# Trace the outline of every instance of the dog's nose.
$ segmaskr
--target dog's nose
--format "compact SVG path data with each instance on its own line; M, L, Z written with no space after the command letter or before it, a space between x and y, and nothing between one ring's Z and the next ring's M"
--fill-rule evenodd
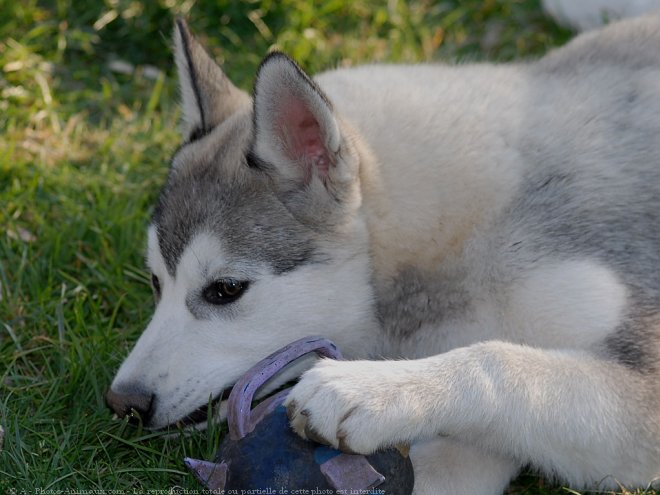
M106 403L120 418L129 417L129 422L136 424L141 420L143 424L147 424L151 415L153 400L153 394L144 392L141 388L130 385L118 387L114 390L111 387L106 394Z

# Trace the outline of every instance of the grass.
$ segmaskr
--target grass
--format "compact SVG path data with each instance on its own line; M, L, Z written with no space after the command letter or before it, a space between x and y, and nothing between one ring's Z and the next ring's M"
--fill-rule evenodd
M183 15L238 84L247 89L262 55L274 47L286 50L311 71L369 60L396 61L447 60L504 60L537 56L571 37L542 16L537 0L409 1L332 0L317 4L300 0L266 1L122 0L58 0L45 2L0 0L0 325L0 422L5 428L4 450L0 454L0 493L16 488L32 494L40 490L131 490L199 488L182 466L183 456L211 457L223 433L216 424L207 432L172 439L130 427L123 421L112 420L102 397L115 371L151 315L152 301L142 258L147 218L154 199L166 173L168 157L178 142L176 92L169 40L173 16ZM510 493L569 493L529 474L516 481Z

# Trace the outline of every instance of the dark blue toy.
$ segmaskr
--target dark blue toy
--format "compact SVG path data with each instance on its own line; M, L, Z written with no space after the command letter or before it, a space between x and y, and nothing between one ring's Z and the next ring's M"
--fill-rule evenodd
M350 455L314 442L301 439L289 426L285 408L281 405L289 390L284 390L265 400L251 410L252 399L257 389L292 361L311 352L333 359L340 359L341 355L333 343L321 337L309 337L292 343L264 359L246 373L232 389L228 403L229 434L218 451L214 462L186 458L184 462L206 488L227 494L232 490L260 489L264 493L276 493L283 490L304 489L326 494L371 493L394 495L411 495L414 483L413 467L410 459L394 448L367 456Z

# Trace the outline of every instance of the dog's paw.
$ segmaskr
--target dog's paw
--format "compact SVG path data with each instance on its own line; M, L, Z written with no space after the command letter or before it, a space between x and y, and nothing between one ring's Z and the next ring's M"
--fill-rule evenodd
M348 453L370 454L380 448L408 441L402 434L410 433L410 418L407 411L410 395L402 392L401 387L406 386L392 369L406 362L376 361L336 361L325 359L304 374L300 381L289 394L285 402L292 428L302 437L330 445Z

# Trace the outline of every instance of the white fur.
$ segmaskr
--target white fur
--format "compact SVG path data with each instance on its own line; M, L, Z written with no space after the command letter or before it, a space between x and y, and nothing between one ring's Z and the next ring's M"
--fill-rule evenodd
M231 386L246 369L246 363L254 363L275 350L302 336L323 333L340 345L347 355L364 355L369 353L364 335L347 331L352 328L374 328L373 316L364 310L372 299L368 278L368 266L362 258L337 259L331 264L313 264L281 276L272 275L263 266L226 264L221 243L211 235L199 234L183 253L174 278L168 275L157 243L155 228L149 230L148 264L161 281L162 296L151 321L131 353L122 365L113 382L115 388L124 383L140 383L155 394L156 402L151 427L158 428L171 424L208 402L209 396ZM231 312L218 311L217 317L209 320L196 320L185 305L186 298L192 291L201 289L209 281L226 277L253 280L250 287ZM278 383L297 375L303 370L294 368L280 378ZM349 286L351 291L337 291L336 286ZM281 304L285 296L288 304Z
M175 60L181 77L179 82L184 129L186 134L195 128L201 125L202 118L193 83L193 78L186 68L188 63L186 54L184 50L185 46L182 37L182 33L177 29L174 30L175 46Z
M589 349L600 343L621 320L627 307L626 288L617 279L612 271L590 260L568 261L539 267L527 274L526 278L515 285L509 298L509 304L503 309L505 321L511 332L510 340L540 347L561 349L568 345L572 348Z
M295 403L306 415L296 415L292 422L294 429L303 436L307 424L337 448L342 437L346 446L355 452L370 453L382 447L415 442L441 435L459 438L488 452L511 458L523 458L549 473L556 472L574 486L613 488L620 482L625 486L656 479L659 473L658 459L643 455L642 449L629 448L637 441L636 434L628 429L625 398L637 393L634 387L623 388L617 370L578 351L549 351L492 341L458 349L429 358L411 361L364 361L342 362L324 360L306 373L287 399L287 404ZM603 479L603 473L618 473L617 478ZM500 472L510 478L512 470L504 469ZM481 466L474 466L474 476L478 476ZM445 492L441 484L436 493ZM493 460L483 461L487 467Z
M442 437L431 440L421 441L414 444L409 452L414 466L415 478L415 495L436 495L440 492L450 494L488 495L503 492L511 480L518 472L520 468L514 460L508 458L486 453L481 449L461 443L448 437Z
M384 277L391 276L392 259L422 267L432 267L461 253L475 226L500 212L519 183L523 163L502 129L505 125L514 136L526 112L518 93L526 84L524 74L486 66L465 66L456 71L440 66L366 66L329 72L316 78L339 112L356 126L375 154L379 165L377 170L363 169L362 187L367 214L374 218L371 241L376 272ZM367 100L375 108L381 108L397 117L397 126L391 126L387 118L354 103ZM484 104L479 113L467 117L459 110L475 98L483 98ZM483 142L490 153L484 155L463 138L466 132ZM485 76L493 83L485 94L479 83ZM412 83L416 89L406 93L405 99L398 97L401 89ZM415 108L438 109L421 117ZM505 110L510 117L505 124L497 117ZM451 181L437 179L441 170L442 177L452 177ZM446 101L456 102L448 108ZM443 142L440 148L432 144ZM422 206L418 198L425 198Z
M543 8L562 25L583 31L595 28L609 22L626 17L632 17L650 12L655 9L660 9L660 0L543 0Z

